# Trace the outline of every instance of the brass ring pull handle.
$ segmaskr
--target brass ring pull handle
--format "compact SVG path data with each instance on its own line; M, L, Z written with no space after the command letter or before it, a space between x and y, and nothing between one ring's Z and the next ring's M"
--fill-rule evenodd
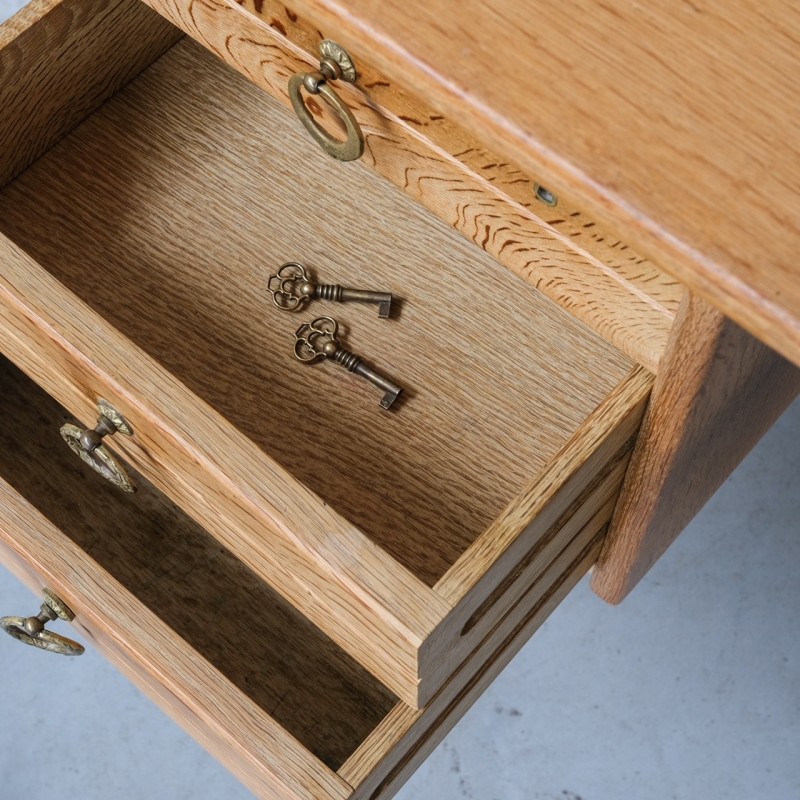
M33 646L59 654L70 656L79 656L85 652L85 648L78 642L45 629L47 623L56 619L60 619L70 622L74 619L74 613L52 592L45 588L42 592L44 601L38 615L26 618L13 616L0 617L0 627L7 633L25 644Z
M103 437L117 432L127 435L133 435L133 429L123 416L106 401L101 399L98 402L99 418L95 429L84 429L69 423L62 426L60 430L61 436L73 452L77 454L81 459L113 484L126 492L134 492L135 488L124 469L102 443Z
M320 45L321 58L319 71L294 75L290 78L288 86L291 103L298 117L306 129L325 152L341 161L357 160L363 153L365 144L363 134L357 121L349 108L328 82L339 79L352 83L356 81L357 73L352 60L343 48L329 40L324 40ZM310 94L320 94L337 113L344 124L347 132L347 139L343 142L334 137L318 124L309 110L302 96L303 86Z

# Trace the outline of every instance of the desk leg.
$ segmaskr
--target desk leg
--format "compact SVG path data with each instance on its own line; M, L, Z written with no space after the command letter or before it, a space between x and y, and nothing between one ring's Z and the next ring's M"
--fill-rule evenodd
M611 524L611 528L593 575L592 589L610 603L619 603L635 586L800 391L800 370L699 298L687 293L676 319Z

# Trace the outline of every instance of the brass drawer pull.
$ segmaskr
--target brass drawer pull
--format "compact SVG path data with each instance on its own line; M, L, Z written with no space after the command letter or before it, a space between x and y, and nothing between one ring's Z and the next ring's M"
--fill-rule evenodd
M61 436L67 444L81 459L113 484L126 492L134 492L135 488L124 469L101 442L103 437L117 432L127 435L133 435L133 429L123 416L106 401L101 399L97 403L99 414L98 422L94 429L84 429L69 423L62 426L60 430Z
M359 125L349 108L328 82L339 79L352 83L356 81L357 73L352 60L343 48L329 40L324 40L320 45L321 58L319 71L297 74L290 78L288 86L291 103L299 119L307 130L324 151L335 158L344 161L357 160L363 153L365 144L363 135ZM347 131L347 138L344 142L336 139L317 123L305 103L301 93L304 86L310 94L321 94L328 104L338 113Z
M85 648L80 644L68 638L44 629L47 623L58 618L70 622L74 619L74 613L52 592L46 588L41 591L44 599L38 615L26 618L14 616L8 616L0 618L0 626L5 632L26 644L63 655L72 656L79 656L85 652Z

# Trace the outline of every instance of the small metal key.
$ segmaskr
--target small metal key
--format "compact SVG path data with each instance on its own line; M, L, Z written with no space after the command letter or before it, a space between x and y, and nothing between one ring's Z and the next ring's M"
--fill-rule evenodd
M294 351L297 359L303 362L310 363L322 358L331 358L351 372L366 379L385 392L379 404L383 408L388 410L404 390L364 363L361 358L342 348L338 339L338 322L330 317L318 317L312 321L303 324L296 330Z
M294 262L289 262L282 265L278 272L270 277L267 290L272 294L274 304L281 310L295 311L301 308L311 299L320 299L338 302L347 302L352 301L378 304L378 317L388 318L391 312L392 294L387 292L377 292L346 288L338 285L317 284L312 281L304 265Z

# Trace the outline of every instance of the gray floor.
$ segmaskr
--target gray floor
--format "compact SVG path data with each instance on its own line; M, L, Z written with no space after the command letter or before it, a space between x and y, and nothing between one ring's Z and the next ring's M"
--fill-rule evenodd
M585 581L562 605L398 796L404 800L663 800L691 798L718 800L797 800L800 796L800 578L800 401L789 410L625 604L615 609L594 598ZM0 638L0 679L4 684L0 739L0 800L140 800L243 800L252 796L94 652L77 659L60 659ZM36 599L9 574L0 569L0 612L22 614L36 608ZM20 3L0 0L0 20Z

